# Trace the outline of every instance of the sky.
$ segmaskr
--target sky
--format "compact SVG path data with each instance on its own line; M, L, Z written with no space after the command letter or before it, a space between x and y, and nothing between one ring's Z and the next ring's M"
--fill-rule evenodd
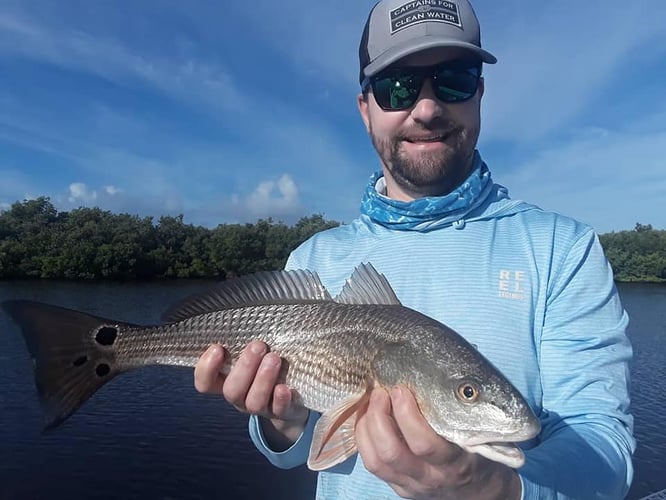
M268 217L291 224L303 216L322 214L325 218L349 223L358 213L361 194L369 177L380 165L357 111L359 38L373 0L254 0L250 2L187 0L1 0L0 5L0 210L18 201L47 195L62 212L86 205L140 216L183 215L187 223L213 227L222 223L251 222ZM481 22L483 46L499 58L496 65L484 67L486 91L482 101L482 129L478 148L497 182L507 187L511 196L589 223L599 233L631 229L639 222L666 230L666 0L506 0L477 0L472 2Z

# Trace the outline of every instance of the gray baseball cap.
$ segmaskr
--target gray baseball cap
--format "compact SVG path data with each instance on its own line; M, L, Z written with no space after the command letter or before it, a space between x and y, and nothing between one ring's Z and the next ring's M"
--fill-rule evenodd
M468 49L485 63L493 64L497 62L497 58L481 47L479 22L471 5L467 0L381 0L374 6L369 15L364 29L359 49L360 74L359 79L360 84L367 77L374 75L398 60L410 54L434 47L457 47Z

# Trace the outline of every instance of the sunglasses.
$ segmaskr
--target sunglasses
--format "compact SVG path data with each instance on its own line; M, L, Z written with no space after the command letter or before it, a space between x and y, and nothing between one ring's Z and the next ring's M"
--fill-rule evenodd
M416 102L420 94L424 82L427 78L431 79L435 96L441 101L447 103L456 103L463 102L474 96L478 89L481 73L481 65L474 61L449 61L434 66L416 67L394 67L367 78L362 83L363 93L371 86L376 103L385 111L394 111L405 110L412 107Z

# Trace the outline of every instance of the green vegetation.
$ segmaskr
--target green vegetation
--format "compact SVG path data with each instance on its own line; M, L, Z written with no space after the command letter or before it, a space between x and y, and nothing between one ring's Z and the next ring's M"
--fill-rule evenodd
M46 197L14 203L9 210L0 213L0 279L39 278L82 279L117 279L121 280L167 278L220 278L283 267L291 250L314 233L336 226L338 222L326 221L320 214L303 218L292 227L269 220L260 220L254 224L225 224L211 229L184 223L182 215L177 217L163 216L155 224L150 216L143 218L126 214L116 214L96 208L81 208L66 212L58 212Z
M0 279L47 278L70 279L119 279L124 280L166 278L220 278L283 267L290 252L299 244L317 232L340 224L317 215L303 218L293 226L262 219L253 224L223 224L211 229L184 223L182 217L162 216L156 223L152 218L113 213L96 208L82 208L59 213L45 196L37 199L14 203L11 208L0 213ZM602 234L600 238L618 281L666 282L666 231L653 229L650 225L637 224L633 230Z
M637 223L633 231L610 232L599 236L613 269L616 281L627 282L666 282L666 230L654 230L651 225Z

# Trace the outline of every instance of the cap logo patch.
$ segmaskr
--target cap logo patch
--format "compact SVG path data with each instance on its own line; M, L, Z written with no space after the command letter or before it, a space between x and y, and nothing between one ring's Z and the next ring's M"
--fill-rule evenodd
M449 0L414 0L406 3L390 11L391 35L412 25L424 22L440 22L456 26L462 28L459 12L457 4Z

